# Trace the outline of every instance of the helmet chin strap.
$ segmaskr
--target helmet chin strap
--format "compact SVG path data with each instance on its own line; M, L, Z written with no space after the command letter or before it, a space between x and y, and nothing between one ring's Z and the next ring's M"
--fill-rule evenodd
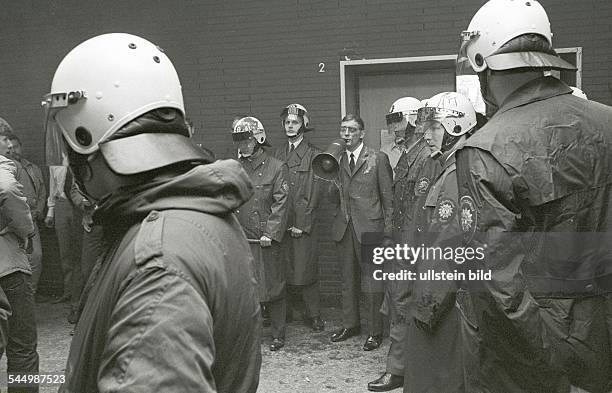
M477 73L478 75L482 97L486 107L486 117L490 118L496 113L499 108L491 91L489 85L489 79L491 71L488 67L485 71Z

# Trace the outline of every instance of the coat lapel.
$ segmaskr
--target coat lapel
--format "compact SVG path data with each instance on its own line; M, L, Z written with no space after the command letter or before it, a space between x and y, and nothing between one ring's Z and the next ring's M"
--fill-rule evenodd
M369 156L370 152L367 146L364 145L362 149L361 153L357 159L356 166L355 164L354 172L351 174L353 175L359 171L361 167L366 161L368 156Z

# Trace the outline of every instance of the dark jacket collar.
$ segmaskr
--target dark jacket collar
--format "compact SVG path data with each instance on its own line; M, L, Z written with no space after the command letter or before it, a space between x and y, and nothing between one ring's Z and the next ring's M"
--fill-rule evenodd
M534 102L544 100L556 96L571 93L572 89L563 82L556 78L550 76L534 79L521 86L509 95L499 109L497 113L501 113L512 109L521 106Z

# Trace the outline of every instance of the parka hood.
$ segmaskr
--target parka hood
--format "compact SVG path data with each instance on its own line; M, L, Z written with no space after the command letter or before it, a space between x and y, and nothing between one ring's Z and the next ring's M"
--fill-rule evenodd
M179 209L192 210L217 215L229 214L247 201L253 193L252 186L248 176L236 160L220 160L213 163L195 166L190 170L172 177L163 177L155 178L144 184L120 188L102 201L94 214L94 222L112 226L124 224L132 224L141 220L153 210L161 211L169 209Z

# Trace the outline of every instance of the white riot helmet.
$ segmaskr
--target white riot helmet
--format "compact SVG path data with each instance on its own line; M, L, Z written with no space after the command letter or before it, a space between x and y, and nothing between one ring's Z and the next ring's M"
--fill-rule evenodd
M417 127L423 131L432 126L429 122L437 122L441 124L445 131L440 149L440 154L449 150L459 141L460 137L474 130L477 124L476 112L468 98L459 93L453 92L443 92L436 95L427 100L426 106L419 109L417 117Z
M46 112L45 122L48 165L57 165L64 151L64 139L72 151L81 155L89 155L100 149L112 170L121 174L131 174L158 168L180 161L197 160L201 158L197 148L186 136L170 132L144 134L113 140L114 134L131 121L150 111L168 108L184 118L184 107L180 81L172 62L159 47L141 37L122 33L114 33L97 36L81 43L66 55L57 68L53 79L50 93L44 96L42 104Z
M291 104L284 108L280 115L281 120L281 124L284 128L284 122L286 118L292 119L302 118L302 126L301 131L304 132L312 131L314 129L310 127L310 122L309 115L305 107L300 104L295 103ZM296 136L294 135L287 135L290 136Z
M466 30L461 33L461 45L457 60L458 75L470 69L476 72L481 72L489 68L493 70L505 70L524 67L532 67L552 69L575 69L575 67L558 57L552 46L552 35L549 20L545 10L537 0L490 0L477 11ZM521 35L525 37L514 45L507 44ZM533 39L534 35L539 36L537 40Z
M258 144L263 145L269 146L266 139L266 134L263 125L257 118L248 116L250 117L245 117L237 121L234 126L232 133L232 140L235 142L239 142L253 137Z
M387 125L394 123L398 123L402 121L402 118L406 118L408 124L414 127L416 123L417 112L421 105L421 101L415 98L411 97L403 97L398 99L394 102L390 108L388 113L385 117Z

